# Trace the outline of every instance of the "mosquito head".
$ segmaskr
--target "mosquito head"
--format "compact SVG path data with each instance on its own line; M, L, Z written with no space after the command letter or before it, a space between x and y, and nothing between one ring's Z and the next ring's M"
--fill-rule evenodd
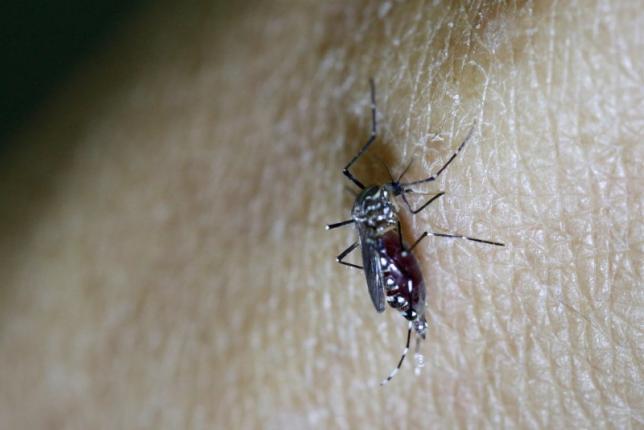
M399 181L392 181L383 187L387 188L392 195L397 197L407 192L403 187Z
M373 235L379 235L397 226L398 220L398 207L394 199L394 193L388 185L383 186L373 186L365 188L358 196L355 201L352 211L352 217L356 224L361 225L369 230Z

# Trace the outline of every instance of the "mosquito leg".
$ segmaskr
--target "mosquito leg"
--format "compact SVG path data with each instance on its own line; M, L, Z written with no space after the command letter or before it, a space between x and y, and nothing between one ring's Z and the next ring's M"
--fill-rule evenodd
M415 247L426 237L428 236L428 232L424 232L414 243L411 247L410 247L408 252L412 252Z
M401 226L400 222L398 220L397 225L397 230L399 239L400 249L404 250L403 239L402 235Z
M359 242L357 241L355 242L336 257L336 261L341 264L351 267L363 270L363 267L355 264L343 261L344 258L356 248L359 246Z
M402 184L400 185L404 187L411 186L423 183L431 182L438 178L441 173L448 167L450 163L454 160L464 147L471 137L473 133L476 124L474 124L470 130L468 134L464 140L458 148L452 155L449 159L437 172L437 173L427 178L421 180L415 181L408 183Z
M353 175L349 170L350 168L363 154L374 141L377 135L376 109L375 86L373 78L369 79L371 95L371 103L372 123L371 134L367 142L343 169L343 174L361 189L365 188L364 184L355 177Z
M412 323L410 320L409 325L407 339L405 348L404 349L399 362L397 366L393 370L387 378L381 382L380 386L387 384L394 377L401 367L409 350L411 334L412 330Z
M463 239L475 242L492 245L497 246L505 246L505 244L498 242L470 237L461 235L457 235L441 233L427 232L427 234L432 236L439 237L457 239Z
M417 214L423 210L433 202L440 197L446 193L444 192L440 192L434 196L429 200L423 204L420 208L416 209L412 208L404 193L402 195L403 200L407 207L409 211L413 214ZM411 190L405 190L405 192L414 192Z
M351 224L355 221L352 219L344 221L340 222L331 224L327 224L325 228L327 229L325 230L329 230L344 226L350 224Z

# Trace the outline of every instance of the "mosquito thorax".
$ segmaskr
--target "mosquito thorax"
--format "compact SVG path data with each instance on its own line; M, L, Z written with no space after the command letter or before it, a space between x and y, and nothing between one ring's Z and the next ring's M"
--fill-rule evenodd
M398 222L398 206L393 198L394 195L388 184L384 186L370 186L366 188L360 193L356 199L352 209L352 218L356 223L367 227L373 234L380 235L396 227Z

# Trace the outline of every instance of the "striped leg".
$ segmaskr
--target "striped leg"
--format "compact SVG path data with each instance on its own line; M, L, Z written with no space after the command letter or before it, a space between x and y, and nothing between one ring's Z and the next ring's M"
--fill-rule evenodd
M394 377L401 367L409 350L411 334L412 330L412 323L410 320L409 324L406 345L404 349L399 362L397 366L392 371L386 379L382 381L380 385L382 386L388 383Z
M454 239L462 239L480 243L492 245L497 246L505 246L505 244L498 242L470 237L456 234L450 234L430 232L424 232L428 235L445 238Z

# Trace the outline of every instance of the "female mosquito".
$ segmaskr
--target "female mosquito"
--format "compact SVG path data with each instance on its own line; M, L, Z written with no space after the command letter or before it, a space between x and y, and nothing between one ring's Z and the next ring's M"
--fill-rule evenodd
M359 239L338 255L336 259L341 264L363 270L366 278L369 294L376 311L380 313L385 310L385 302L398 311L409 323L406 344L398 364L380 385L384 385L392 379L401 367L409 350L412 329L416 334L416 353L419 357L420 340L425 338L428 325L425 314L426 291L420 266L412 251L425 237L430 236L467 240L497 246L505 246L502 243L460 235L430 232L424 232L411 246L407 246L403 240L398 216L399 208L395 198L400 197L412 214L417 214L445 193L440 191L417 209L413 209L405 195L414 192L411 186L432 182L440 176L461 151L472 135L473 127L466 138L443 166L434 174L424 179L408 182L401 181L407 169L397 179L385 184L366 186L351 173L349 169L366 151L375 140L377 135L375 88L374 80L370 78L372 128L370 137L366 143L343 169L343 174L362 190L355 200L349 220L327 225L328 230L355 223ZM360 245L362 256L363 266L344 261L344 258Z

